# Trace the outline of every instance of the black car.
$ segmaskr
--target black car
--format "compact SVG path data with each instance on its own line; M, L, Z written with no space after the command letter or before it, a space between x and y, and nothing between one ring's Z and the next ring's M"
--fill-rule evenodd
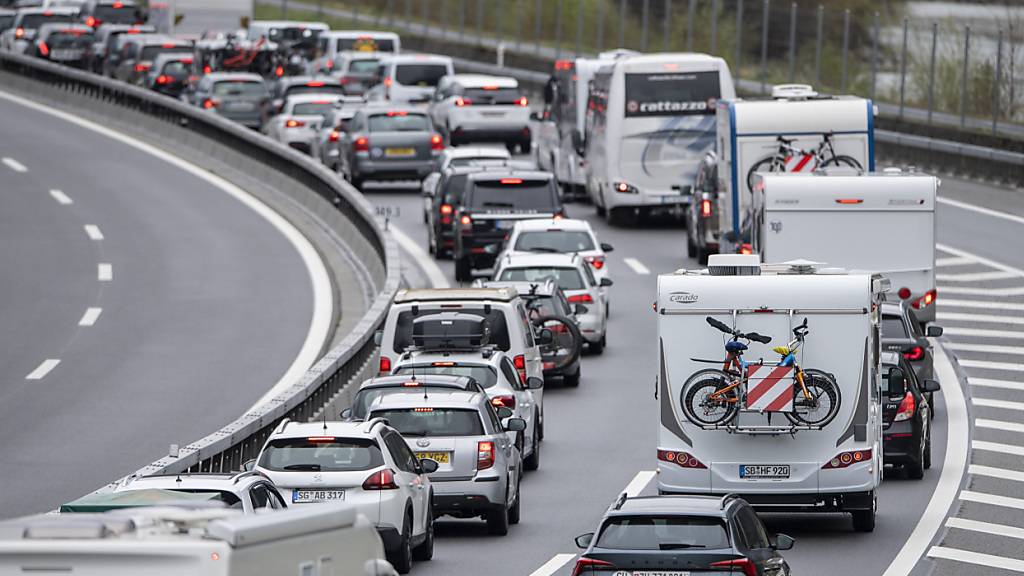
M455 211L461 203L464 191L470 174L486 170L487 166L482 163L464 166L450 167L442 175L435 188L427 193L429 208L427 212L428 242L428 249L437 259L450 258L454 250L456 226ZM503 163L494 162L495 166L502 166Z
M882 396L883 430L883 463L903 468L909 478L922 479L925 470L931 467L931 406L928 395L940 389L939 382L931 379L919 380L909 362L897 353L885 352L882 358L883 372L887 374L887 387Z
M770 536L751 506L736 495L716 496L656 496L628 498L623 494L609 509L601 521L597 532L584 534L576 538L576 545L585 550L578 558L572 576L592 576L612 574L686 574L723 573L750 576L781 576L790 574L789 566L779 552L793 547L795 539L783 534Z
M156 32L153 26L146 25L138 26L134 25L104 24L96 29L96 42L90 51L89 62L89 68L95 73L110 77L112 77L120 61L123 46L133 37L142 34L152 34Z
M717 153L709 151L699 166L694 185L691 190L692 200L686 207L686 227L688 255L703 265L707 263L709 255L717 253L719 249L718 236L718 203L719 189Z
M565 211L561 201L556 180L551 173L526 170L507 169L479 172L469 176L462 202L456 211L456 229L454 253L456 280L463 282L472 280L472 270L492 267L508 233L518 220L541 218L565 218Z
M360 385L352 401L352 407L342 411L340 415L342 420L362 420L366 418L370 404L377 398L391 391L415 389L434 390L459 390L475 392L482 392L483 388L476 378L467 375L433 374L426 368L414 373L389 376L381 376L364 380Z
M39 58L66 65L79 68L86 68L88 61L88 52L95 40L93 28L82 24L48 23L40 26L34 45L27 52Z
M881 345L883 350L901 353L908 361L919 381L934 379L934 352L928 337L940 337L944 333L941 326L930 325L923 330L914 310L904 302L886 303L882 304ZM934 397L929 393L929 403Z

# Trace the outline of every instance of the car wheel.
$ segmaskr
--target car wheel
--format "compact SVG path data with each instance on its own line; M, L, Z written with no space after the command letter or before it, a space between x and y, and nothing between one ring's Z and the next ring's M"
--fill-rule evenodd
M509 527L509 507L503 502L498 506L491 509L487 514L486 520L488 532L492 535L502 536L507 535Z
M917 454L911 457L910 461L905 466L906 475L911 479L917 480L924 478L924 463L926 448L926 439L924 433L922 433L922 438L917 450Z
M598 342L594 342L588 343L589 350L591 354L596 355L601 355L606 347L606 336L602 336L602 337Z
M580 381L581 375L581 368L579 364L577 364L577 368L575 372L571 374L565 374L563 377L563 381L566 386L574 388L578 387Z
M607 213L607 209L603 206L598 204L595 199L594 205L596 213L598 217L605 218Z
M852 519L853 529L858 532L873 532L875 525L875 513L874 508L870 510L860 510L852 512Z
M695 260L699 259L699 254L698 249L688 228L686 236L687 253L689 257L695 259Z
M458 282L468 282L472 280L471 267L468 257L458 257L455 262L455 277Z
M389 555L388 560L399 574L408 574L411 570L412 565L411 534L411 518L407 515L403 525L402 533L399 548Z
M427 561L432 559L434 546L434 527L433 522L432 501L428 508L426 528L426 537L422 543L412 550L413 559L420 561Z
M521 500L519 483L518 485L514 502L509 511L509 524L519 524L521 517L521 509L520 502Z
M930 429L927 437L926 442L923 458L923 467L926 469L930 469L932 464L931 443L931 438Z
M533 450L530 456L524 459L524 466L526 470L534 471L539 468L540 460L540 444L537 430L535 425L535 429L533 434L532 445Z

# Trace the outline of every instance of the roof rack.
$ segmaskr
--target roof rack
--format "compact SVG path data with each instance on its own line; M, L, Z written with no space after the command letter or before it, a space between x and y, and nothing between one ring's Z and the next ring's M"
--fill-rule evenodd
M381 417L375 417L368 420L364 428L364 432L367 433L371 432L374 427L379 424L388 425L389 423L388 419Z
M287 426L287 425L291 423L290 419L286 417L281 422L275 430L273 434L279 434L283 433Z
M725 495L720 499L720 509L724 510L731 501L740 498L740 495L733 493L729 493Z
M232 477L232 484L237 484L241 480L247 477L252 476L265 477L265 475L258 471L254 470L250 470L246 471L244 470L239 472Z
M622 492L616 499L608 510L617 510L621 509L621 508L628 498L628 494L626 492Z

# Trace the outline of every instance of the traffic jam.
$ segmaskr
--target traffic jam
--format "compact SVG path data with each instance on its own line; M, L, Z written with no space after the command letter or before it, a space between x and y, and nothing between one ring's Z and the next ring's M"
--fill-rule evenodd
M544 402L546 388L587 394L585 367L609 348L615 278L608 255L615 249L581 213L586 210L625 233L665 219L678 227L678 250L699 267L661 271L651 283L657 364L643 369L655 379L657 445L649 447L656 487L650 495L620 494L589 533L564 535L579 550L568 566L572 576L720 574L785 576L792 573L785 557L797 539L766 529L761 513L846 515L851 532L873 532L882 477L920 480L929 474L938 379L932 340L944 333L936 321L936 199L941 181L922 172L876 167L873 103L864 97L818 93L809 85L778 85L769 97L740 98L725 60L697 53L640 53L623 49L557 62L538 93L511 77L461 72L451 56L406 51L396 33L333 29L319 22L252 20L244 30L209 30L198 36L159 34L132 0L91 0L0 10L0 49L55 62L151 90L242 125L320 162L361 192L415 183L430 257L454 266L453 286L401 288L376 339L375 374L356 386L348 408L317 421L279 423L256 457L236 473L132 478L108 494L86 496L61 506L60 516L181 505L181 533L202 528L223 546L224 572L175 571L170 562L151 573L239 574L280 554L254 531L254 549L244 552L245 523L215 527L208 510L223 506L250 515L301 507L307 516L278 528L315 546L325 534L334 537L335 573L310 564L301 574L407 574L434 556L436 520L447 517L477 522L474 532L500 538L514 531L553 427ZM109 555L131 557L128 540L150 540L155 551L166 527L89 530L50 520L35 525L31 548L0 540L0 567L10 552L41 559L64 553L88 573L87 545L67 553L73 538L107 539ZM351 516L344 528L318 529L328 508ZM208 549L193 545L181 558L209 559ZM336 541L360 563L340 564Z

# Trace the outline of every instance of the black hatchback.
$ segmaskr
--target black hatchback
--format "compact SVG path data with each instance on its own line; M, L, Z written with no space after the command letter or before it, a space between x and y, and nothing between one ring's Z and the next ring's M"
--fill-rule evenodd
M933 410L930 401L930 396L940 389L939 382L931 379L920 380L905 356L892 352L883 352L882 357L883 372L887 373L887 387L882 398L883 432L883 463L903 468L908 477L915 479L923 478L925 470L931 467L931 414Z
M769 536L753 509L745 500L734 495L717 496L656 496L628 498L623 494L606 512L596 533L584 534L576 538L576 545L585 550L577 560L572 576L594 576L615 573L671 573L748 576L781 576L790 574L789 566L779 552L793 547L794 539L783 534Z

